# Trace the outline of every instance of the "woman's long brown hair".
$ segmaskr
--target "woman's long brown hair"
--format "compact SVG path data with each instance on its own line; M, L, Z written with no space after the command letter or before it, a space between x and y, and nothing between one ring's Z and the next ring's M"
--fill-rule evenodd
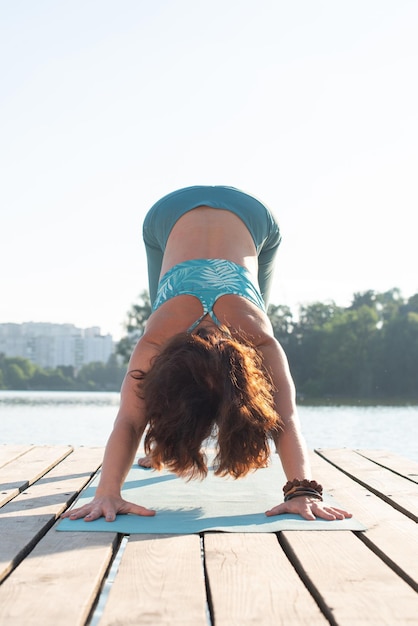
M145 452L151 456L153 467L160 469L163 464L179 475L203 478L207 473L206 458L201 448L203 441L211 435L214 428L217 432L217 452L214 462L215 474L223 476L229 474L237 478L266 465L270 452L268 438L282 427L282 423L274 408L273 397L273 387L269 376L263 368L260 355L248 341L235 339L221 330L209 331L202 330L194 334L182 333L171 338L155 358L148 372L140 374L139 393L144 400L149 427L144 442Z

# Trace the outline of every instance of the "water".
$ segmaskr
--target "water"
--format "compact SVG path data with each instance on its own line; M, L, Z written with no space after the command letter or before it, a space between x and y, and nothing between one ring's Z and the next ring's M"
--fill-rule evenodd
M119 393L93 392L34 392L0 391L0 443L50 445L70 444L76 446L100 446L105 445L117 413L119 402Z
M106 442L118 410L119 393L65 392L30 392L0 391L0 443L50 445L70 444L76 446L103 446ZM309 448L344 448L385 449L418 462L418 406L317 406L313 407L301 406L299 410L303 431Z

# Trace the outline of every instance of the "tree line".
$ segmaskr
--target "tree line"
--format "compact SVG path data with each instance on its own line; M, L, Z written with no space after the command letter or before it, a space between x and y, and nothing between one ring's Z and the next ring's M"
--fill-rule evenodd
M363 401L418 401L418 293L408 299L403 298L399 289L395 288L383 293L368 291L354 294L351 304L346 307L337 306L334 301L313 303L301 306L297 314L285 305L270 305L268 312L275 336L285 349L298 392L300 401L340 400ZM60 367L53 370L43 369L22 358L0 356L0 389L97 390L119 390L132 349L142 333L151 309L148 291L144 291L128 312L125 327L126 333L116 346L116 351L107 364L93 363L84 366L76 373L72 367Z
M298 319L294 318L288 307L270 306L269 313L275 335L285 349L299 393L311 399L340 398L357 400L418 401L418 293L406 300L402 296L398 288L382 293L370 291L355 294L351 304L345 308L337 306L334 302L309 304L300 308Z
M7 357L0 353L0 389L17 390L89 391L119 391L126 369L125 365L121 363L115 354L110 357L107 363L94 362L85 365L78 370L71 366L60 366L56 368L43 368L22 357Z

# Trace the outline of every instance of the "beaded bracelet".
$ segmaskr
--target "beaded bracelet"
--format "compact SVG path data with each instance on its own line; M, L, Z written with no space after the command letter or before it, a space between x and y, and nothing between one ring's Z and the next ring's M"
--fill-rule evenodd
M303 480L295 479L286 483L283 488L284 496L284 502L288 501L296 497L303 497L301 496L310 497L322 501L323 499L322 497L323 489L322 485L321 485L314 480L310 481L306 479Z

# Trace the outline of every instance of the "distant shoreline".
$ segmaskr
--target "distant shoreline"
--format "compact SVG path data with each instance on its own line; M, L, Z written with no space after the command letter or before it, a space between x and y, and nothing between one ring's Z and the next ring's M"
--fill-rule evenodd
M382 406L393 407L418 406L418 397L405 398L399 397L387 398L381 397L365 398L332 397L328 396L315 398L301 395L296 398L298 406L315 407L326 406L333 407L343 406L354 407ZM88 388L72 389L0 389L0 401L2 394L18 394L22 396L26 395L55 393L60 394L93 394L120 393L120 388L95 389Z

